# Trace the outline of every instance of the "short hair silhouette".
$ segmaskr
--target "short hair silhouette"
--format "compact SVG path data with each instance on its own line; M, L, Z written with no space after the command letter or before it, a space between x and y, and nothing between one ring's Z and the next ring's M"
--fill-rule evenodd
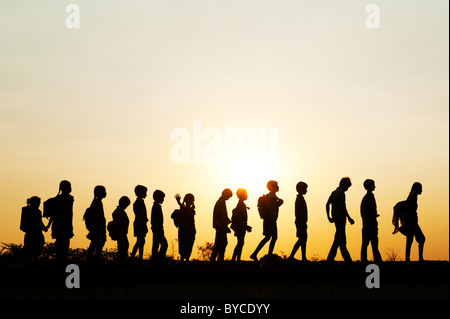
M366 179L363 183L364 188L367 190L372 190L375 185L375 184L374 180L370 179Z
M72 189L71 188L71 183L69 181L65 180L64 180L60 182L59 187L59 191L63 193L70 193Z
M278 182L273 180L270 180L268 181L266 186L269 191L277 192L279 189Z
M344 188L348 188L352 185L351 181L349 177L344 177L340 180L339 187Z
M296 188L297 192L300 193L305 193L307 189L308 185L304 182L300 181L302 182L297 183Z
M136 196L140 197L144 197L146 195L147 191L147 187L146 187L142 185L137 185L134 190Z
M416 194L421 194L422 190L422 184L420 182L416 182L412 185L411 192L412 192Z
M164 199L165 195L165 193L163 191L159 190L155 190L153 193L153 198L154 200L159 202L160 200Z
M119 204L118 205L119 207L124 209L126 208L131 204L131 200L126 196L122 196L119 200Z
M226 188L222 191L222 196L224 197L231 198L233 196L233 192L230 190L232 189Z
M239 199L246 200L248 196L247 194L247 190L243 188L239 188L236 192L236 194Z

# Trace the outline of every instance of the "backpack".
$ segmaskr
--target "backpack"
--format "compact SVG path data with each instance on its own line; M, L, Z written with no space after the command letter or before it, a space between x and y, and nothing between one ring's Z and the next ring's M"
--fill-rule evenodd
M407 208L407 202L405 201L401 201L396 204L393 209L393 213L392 224L393 224L395 228L393 232L393 234L395 234L400 231L400 233L404 234L404 221L405 215ZM399 226L399 221L400 223L403 226Z
M107 229L112 240L118 240L118 227L117 223L113 220L107 224Z
M268 213L269 205L268 196L265 194L258 198L258 200L257 205L259 214L261 219L264 219L268 217Z
M43 204L43 217L48 218L54 218L56 215L58 203L58 199L57 197L53 197L46 200Z
M175 209L171 216L171 217L173 220L175 227L179 228L178 227L180 226L181 219L180 221L181 214L181 210L179 209Z
M26 207L22 207L20 223L20 230L26 233L29 227L29 210L30 206L24 206Z
M85 225L88 231L90 231L92 230L95 223L93 213L93 211L91 207L88 207L85 212L83 216L83 219L85 223Z

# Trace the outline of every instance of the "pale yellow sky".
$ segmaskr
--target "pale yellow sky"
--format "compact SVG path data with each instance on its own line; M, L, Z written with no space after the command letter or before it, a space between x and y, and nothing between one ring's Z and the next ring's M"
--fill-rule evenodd
M392 234L392 207L407 196L413 182L422 181L424 192L419 198L419 222L426 236L425 259L448 259L449 243L448 1L440 1L226 1L210 0L186 1L73 1L80 7L80 29L66 29L65 3L50 0L44 4L33 1L1 2L0 7L0 192L0 242L19 242L24 238L18 227L20 209L30 196L37 195L44 199L56 195L59 181L66 178L73 184L75 235L71 246L88 247L82 215L91 202L94 185L105 184L108 194L104 201L106 217L109 221L120 196L127 195L134 201L133 187L138 183L149 187L147 207L152 208L151 192L159 187L167 194L164 206L166 236L169 242L176 240L176 230L169 216L176 206L173 194L192 192L196 197L197 246L213 240L212 209L223 188L248 187L249 223L254 229L246 238L243 255L245 260L262 238L262 222L256 210L256 199L264 193L267 179L277 179L280 185L279 196L286 201L280 211L279 224L280 236L274 251L288 254L296 240L294 218L295 184L302 179L310 185L306 197L310 214L308 256L326 257L334 235L334 228L325 217L325 202L343 176L349 175L354 183L347 194L347 206L356 224L347 228L349 250L354 260L359 258L361 235L360 202L364 194L362 183L366 178L375 179L377 186L375 193L380 213L379 224L380 251L395 247L404 258L404 236ZM171 161L170 151L175 143L169 136L175 128L184 128L193 134L193 120L201 120L203 129L212 128L221 132L236 128L276 128L278 132L278 166L259 162L246 171L227 162L176 164ZM380 6L380 29L367 29L365 6L373 2ZM236 241L234 236L230 236L226 255L230 257ZM228 201L229 216L238 199L234 197ZM150 252L151 239L148 235L146 252ZM412 258L417 258L417 248L413 245ZM130 245L135 243L130 226ZM107 248L116 244L108 239ZM134 217L129 207L130 220Z

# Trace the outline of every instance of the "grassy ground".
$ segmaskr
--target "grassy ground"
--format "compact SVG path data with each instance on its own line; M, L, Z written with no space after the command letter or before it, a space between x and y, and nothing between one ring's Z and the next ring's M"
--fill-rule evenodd
M365 283L367 276L366 265L356 262L352 264L338 263L329 263L322 261L303 263L298 261L290 262L277 257L272 259L264 258L259 262L243 262L235 263L227 261L221 264L200 261L182 262L169 259L157 265L147 259L142 263L130 262L119 266L108 255L101 264L94 266L87 265L83 257L75 255L71 262L80 266L80 289L68 289L65 284L68 275L63 268L57 268L52 258L47 258L32 266L23 258L2 253L0 257L0 299L45 298L70 299L75 298L165 299L216 300L224 299L247 300L276 299L408 299L449 299L449 263L445 261L411 262L385 262L380 265L380 288L368 289Z

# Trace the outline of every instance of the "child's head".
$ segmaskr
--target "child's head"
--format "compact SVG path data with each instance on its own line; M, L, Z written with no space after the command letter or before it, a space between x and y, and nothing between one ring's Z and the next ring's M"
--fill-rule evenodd
M147 187L141 185L137 185L134 190L136 196L142 198L146 198L147 194Z
M195 199L194 195L190 193L189 193L185 195L183 201L186 205L186 206L190 207L194 203Z
M363 184L364 188L368 191L372 191L375 190L375 184L374 180L370 179L366 179Z
M160 204L164 203L163 202L165 197L165 193L163 191L159 190L155 190L153 194L153 197L154 201Z
M344 177L340 180L339 187L340 188L346 191L352 184L350 178L348 177Z
M129 198L126 196L122 196L119 200L118 207L124 210L125 209L129 206L131 202Z
M39 208L41 201L41 199L40 198L36 196L32 196L31 198L27 199L27 203L30 207L35 208Z
M71 183L69 181L65 180L64 180L60 182L59 186L59 190L61 193L65 193L69 194L70 193L72 189L71 188Z
M227 188L222 191L222 195L221 197L225 199L226 200L227 200L233 196L233 194L231 190L232 189Z
M106 194L106 189L105 187L101 185L97 185L94 189L94 197L99 198L101 199L106 197L107 193Z
M411 192L414 192L412 193L420 195L422 192L422 184L419 182L415 182L412 186Z
M301 195L303 195L307 193L307 189L308 185L306 183L301 181L302 182L297 183L296 188L297 192Z
M236 192L236 194L239 199L244 201L248 199L247 190L242 188L239 188Z
M267 185L266 185L268 190L271 192L275 193L279 191L279 189L278 182L273 180L269 180L271 181L268 181Z

